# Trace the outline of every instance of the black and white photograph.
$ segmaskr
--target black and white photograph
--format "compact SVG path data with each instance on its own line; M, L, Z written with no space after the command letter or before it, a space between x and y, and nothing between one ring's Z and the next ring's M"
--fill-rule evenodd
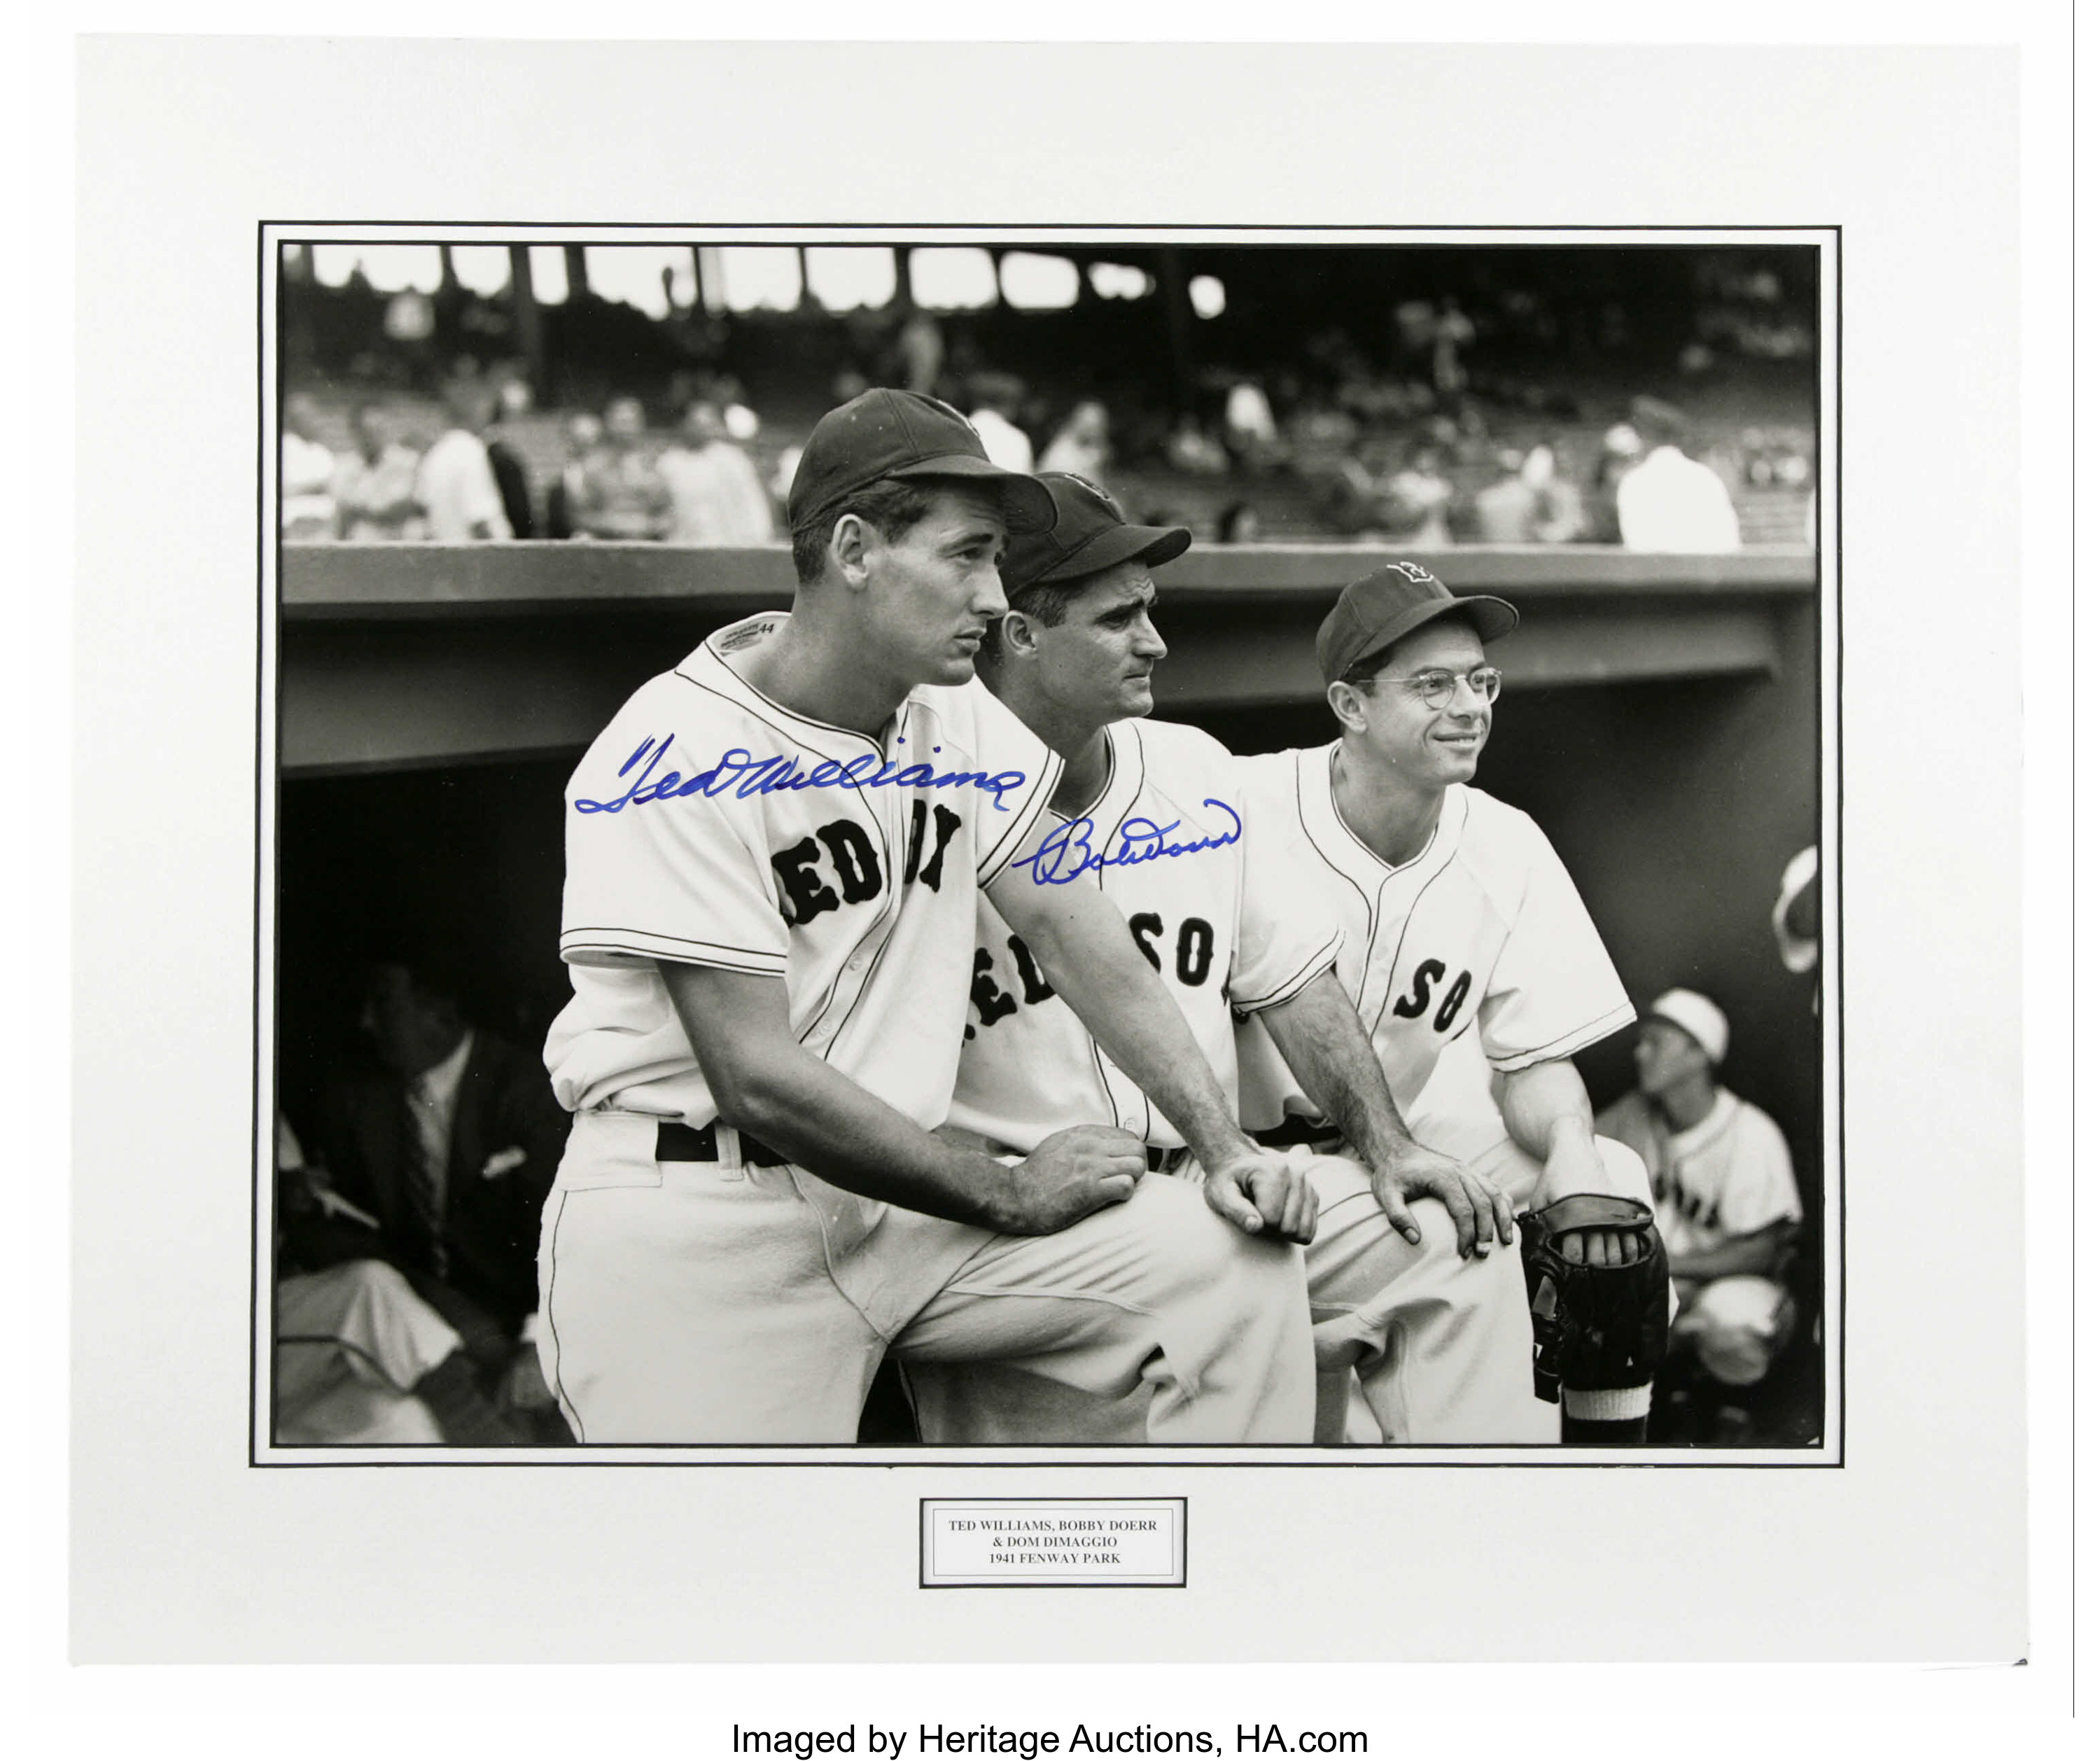
M1838 585L1820 539L1832 508L1834 233L761 238L374 232L266 230L276 468L275 778L268 1128L258 1200L258 1450L274 1463L325 1450L618 1448L1626 1450L1837 1460L1838 1163L1825 1117L1839 1026L1820 930L1837 867L1822 744Z
M1718 1706L2040 1702L2068 1591L2071 1190L2067 820L2072 572L2049 510L2069 500L2062 256L2042 215L2055 68L2039 46L1785 43L1764 14L1695 23L1745 42L1317 43L103 38L77 45L75 245L25 372L75 374L70 624L32 593L24 644L73 744L67 874L26 944L26 996L63 995L60 1144L33 1152L24 1250L64 1336L27 1366L66 1457L27 1507L69 1611L54 1697L80 1706L159 1691L73 1663L371 1665L378 1715L438 1739L455 1710L554 1741L653 1717L681 1753L1406 1754L1416 1715L1588 1704L1615 1664L1620 1699L1710 1726ZM278 1732L319 1673L291 1671L249 1702ZM517 1666L446 1707L457 1663Z

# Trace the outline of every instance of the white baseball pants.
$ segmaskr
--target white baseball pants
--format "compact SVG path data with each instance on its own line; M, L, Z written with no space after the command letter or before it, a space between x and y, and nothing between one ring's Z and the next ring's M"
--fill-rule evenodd
M540 1258L542 1368L571 1428L584 1444L847 1444L854 1441L862 1403L886 1349L908 1363L1020 1360L1039 1379L1106 1401L1136 1395L1142 1438L1159 1443L1303 1442L1313 1426L1313 1364L1302 1261L1295 1247L1243 1237L1211 1214L1198 1190L1178 1181L1145 1178L1132 1198L1050 1237L1004 1238L900 1210L853 1202L800 1170L655 1160L655 1120L608 1113L579 1114L543 1219Z
M1317 1235L1304 1255L1320 1366L1317 1441L1480 1445L1553 1442L1558 1438L1558 1410L1532 1394L1530 1319L1518 1248L1498 1245L1486 1259L1460 1260L1450 1217L1433 1199L1412 1206L1424 1239L1411 1247L1383 1214L1361 1163L1299 1147L1289 1152L1312 1180L1321 1205ZM913 1366L908 1377L924 1438L931 1442L1142 1442L1138 1410L1088 1399L1012 1364ZM1358 1388L1374 1429L1348 1429L1347 1417ZM1200 1170L1183 1179L1200 1199Z

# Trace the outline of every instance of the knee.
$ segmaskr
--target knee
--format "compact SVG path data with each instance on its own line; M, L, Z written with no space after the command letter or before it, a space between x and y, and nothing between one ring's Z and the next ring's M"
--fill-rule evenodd
M375 1259L363 1259L339 1264L324 1274L338 1301L345 1313L384 1313L420 1300L403 1274L390 1263Z
M1193 1291L1242 1300L1251 1307L1273 1300L1305 1301L1302 1260L1292 1244L1273 1238L1250 1236L1213 1212L1198 1187L1185 1181L1159 1181L1160 1190L1142 1220L1151 1237L1147 1256L1164 1299Z

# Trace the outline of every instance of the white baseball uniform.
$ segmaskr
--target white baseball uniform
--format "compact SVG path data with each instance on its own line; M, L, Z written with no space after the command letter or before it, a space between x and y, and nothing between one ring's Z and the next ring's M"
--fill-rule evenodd
M1521 1209L1529 1199L1539 1167L1511 1141L1490 1089L1490 1077L1570 1055L1633 1022L1635 1013L1572 879L1530 816L1471 786L1452 785L1428 845L1408 863L1392 867L1361 842L1342 820L1333 797L1332 765L1339 744L1242 759L1250 812L1290 832L1315 858L1324 897L1345 930L1336 971L1357 1006L1404 1118L1417 1140L1490 1173ZM1278 1125L1287 1114L1316 1119L1319 1112L1255 1023L1242 1031L1242 1118L1256 1130ZM1647 1196L1644 1175L1626 1194Z
M1145 1194L1048 1238L1012 1238L856 1196L800 1168L748 1164L719 1113L655 962L664 959L783 978L799 1041L898 1111L929 1129L947 1114L969 994L978 887L1010 861L1057 785L1060 761L980 684L913 690L878 739L796 715L748 684L727 657L775 638L788 616L774 612L732 625L633 696L588 752L569 784L562 948L576 993L549 1033L546 1057L558 1097L577 1115L541 1227L541 1359L570 1424L584 1442L847 1442L885 1346L900 1357L1039 1354L1076 1385L1118 1396L1149 1384L1150 1435L1162 1441L1290 1441L1311 1429L1312 1392L1301 1278L1294 1256L1223 1229L1190 1231L1185 1200ZM716 1129L717 1162L659 1161L662 1121Z
M1336 809L1331 775L1339 744L1242 759L1248 812L1263 825L1281 827L1315 858L1323 898L1344 928L1337 975L1356 1004L1411 1135L1499 1185L1520 1211L1530 1203L1542 1166L1511 1138L1492 1090L1492 1077L1570 1055L1632 1022L1635 1014L1573 881L1542 832L1528 815L1466 784L1448 788L1436 829L1422 853L1401 867L1389 866L1350 831ZM1319 1114L1255 1020L1241 1030L1242 1120L1258 1132ZM1600 1137L1596 1143L1612 1192L1647 1200L1646 1172L1626 1147ZM1529 1396L1511 1423L1553 1431L1553 1409Z
M1778 1125L1764 1110L1721 1087L1709 1115L1684 1132L1673 1132L1658 1108L1636 1088L1598 1114L1599 1131L1633 1148L1652 1175L1657 1229L1672 1259L1705 1252L1781 1222L1800 1222L1803 1214L1789 1150ZM1762 1274L1738 1273L1705 1281L1693 1287L1674 1322L1674 1336L1695 1344L1703 1362L1723 1383L1745 1387L1762 1380L1789 1331L1794 1304L1784 1283Z
M1240 773L1227 749L1198 729L1134 719L1109 726L1109 775L1096 803L1017 858L1040 884L1094 885L1113 899L1180 1006L1223 1092L1238 1092L1233 1017L1282 1004L1334 965L1339 929L1304 860L1242 796ZM1305 1255L1312 1315L1327 1333L1346 1333L1341 1368L1354 1358L1381 1437L1394 1442L1532 1441L1538 1426L1511 1433L1501 1416L1529 1393L1529 1320L1520 1265L1511 1251L1483 1263L1459 1260L1449 1220L1439 1206L1418 1207L1426 1241L1411 1247L1384 1216L1360 1162L1297 1150L1321 1201L1318 1233ZM1056 1131L1081 1122L1121 1125L1145 1137L1159 1162L1200 1183L1180 1140L1045 982L1024 942L981 899L972 1013L949 1123L997 1150L1025 1152ZM915 1366L909 1375L923 1437L932 1441L1125 1443L1142 1439L1142 1410L1079 1397L1021 1363ZM1342 1408L1323 1388L1330 1431L1339 1441ZM1405 1354L1387 1346L1401 1332L1410 1338Z

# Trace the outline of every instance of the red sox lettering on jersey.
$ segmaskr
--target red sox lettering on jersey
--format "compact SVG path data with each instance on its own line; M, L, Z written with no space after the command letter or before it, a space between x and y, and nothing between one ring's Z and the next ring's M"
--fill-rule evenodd
M1008 863L1061 773L1061 762L980 684L914 689L880 741L793 714L746 683L723 656L772 634L785 620L770 613L718 632L677 668L644 686L596 741L572 779L562 947L577 991L549 1036L549 1060L558 1097L573 1110L607 1103L707 1125L717 1110L653 963L661 958L786 978L792 1029L811 1050L929 1129L944 1118L962 1033L969 941L954 922L974 923L979 885Z
M1242 760L1248 810L1262 823L1286 826L1318 857L1323 898L1340 918L1346 934L1336 972L1354 1001L1410 1128L1445 1050L1476 1035L1488 1067L1505 1073L1568 1055L1631 1022L1635 1013L1572 880L1543 834L1528 815L1468 785L1449 788L1436 829L1420 855L1394 868L1366 847L1339 818L1332 793L1332 746ZM1242 1113L1256 1128L1278 1123L1283 1113L1317 1114L1258 1027L1242 1035ZM1483 1079L1470 1106L1481 1115L1473 1135L1493 1141L1502 1130ZM1439 1083L1434 1102L1441 1110L1452 1101L1452 1084Z
M1008 859L1044 884L1096 885L1118 903L1140 950L1166 981L1226 1095L1237 1091L1232 1015L1284 1002L1333 963L1337 928L1312 897L1312 883L1242 802L1231 756L1210 736L1185 726L1132 720L1110 726L1110 774L1100 801L1039 845ZM950 1119L1008 1148L1027 1152L1054 1132L1082 1122L1121 1125L1163 1148L1180 1147L1180 1136L1105 1054L1044 978L1029 951L986 901L980 906L969 1025Z

